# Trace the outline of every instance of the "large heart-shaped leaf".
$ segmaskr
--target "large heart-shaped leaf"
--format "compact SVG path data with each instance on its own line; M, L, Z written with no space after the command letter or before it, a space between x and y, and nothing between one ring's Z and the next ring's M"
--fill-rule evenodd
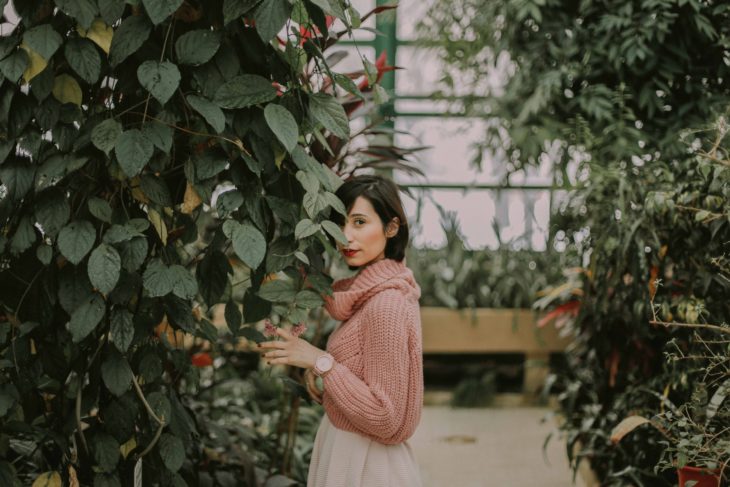
M266 240L259 230L250 224L239 224L234 227L231 237L233 249L238 256L244 263L252 269L256 269L262 263L266 253Z
M183 0L143 0L144 7L153 23L157 25L162 22L178 9L183 2Z
M181 78L180 73L176 65L167 61L161 62L149 60L141 64L137 71L138 78L143 87L148 91L163 105L170 99L178 87Z
M74 265L78 264L92 248L95 240L95 230L92 224L84 220L80 220L72 222L64 227L60 232L58 238L58 247L62 254Z
M268 101L273 100L276 96L276 90L272 85L270 81L258 75L245 74L233 78L219 87L214 96L214 102L223 108L243 108Z
M179 37L175 44L175 49L177 56L177 60L182 64L188 64L195 65L202 64L210 60L215 54L220 46L220 35L215 31L203 29L188 32Z
M92 253L89 259L88 266L88 274L91 284L105 294L107 294L113 290L119 280L121 265L121 259L116 249L110 245L102 243Z
M119 165L127 176L133 177L139 174L152 156L154 149L152 142L138 129L132 129L124 132L118 136L114 149Z
M296 146L299 133L297 123L293 115L284 106L271 103L266 106L264 112L265 120L277 138L288 151L291 153Z

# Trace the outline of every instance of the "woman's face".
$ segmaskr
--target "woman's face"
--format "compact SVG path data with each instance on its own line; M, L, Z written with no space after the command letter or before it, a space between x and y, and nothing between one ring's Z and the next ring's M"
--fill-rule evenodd
M348 266L358 267L373 263L385 258L385 251L387 239L395 235L398 229L397 218L390 223L386 232L379 216L368 199L361 196L355 200L342 229L348 241L347 247L337 244Z

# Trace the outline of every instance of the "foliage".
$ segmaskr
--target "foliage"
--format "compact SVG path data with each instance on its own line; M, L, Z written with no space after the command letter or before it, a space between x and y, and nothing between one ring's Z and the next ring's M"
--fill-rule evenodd
M678 405L690 400L687 367L666 367L662 356L672 338L685 347L694 342L687 329L667 330L652 322L650 299L657 276L667 281L655 295L662 321L701 322L711 315L724 320L728 315L728 176L725 157L718 145L726 133L724 118L707 132L683 132L687 128L703 127L726 109L729 99L727 51L730 5L692 0L648 0L605 3L588 1L562 2L555 0L493 2L463 0L435 5L421 27L423 41L437 48L448 72L444 76L446 90L487 88L467 100L473 114L486 117L490 127L479 150L508 165L509 173L551 156L556 168L556 183L577 186L552 220L553 248L577 252L580 271L570 274L568 281L552 288L537 304L554 308L551 316L565 318L574 336L565 372L555 377L566 422L563 427L573 465L587 457L604 485L670 485L672 474L653 472L665 447L658 432L642 428L614 446L608 436L613 427L630 414L659 410L663 393Z
M660 157L669 159L685 152L677 134L684 128L702 126L715 110L726 106L730 90L727 83L730 61L727 57L730 5L696 0L624 0L608 3L583 0L568 3L558 0L512 0L501 2L478 0L461 0L434 4L420 27L422 43L435 49L444 66L443 82L447 93L473 88L466 101L474 114L489 119L489 128L474 159L480 164L483 150L513 170L538 162L547 144L560 139L564 149L557 156L557 165L564 171L574 154L567 147L583 146L599 165L608 166L623 159L628 162L633 156L652 161ZM563 171L561 183L569 183L569 176Z
M353 90L362 73L333 73L323 52L359 23L360 15L338 0L184 2L180 0L104 1L32 0L14 3L21 22L0 41L0 254L0 476L2 485L28 484L40 474L84 485L129 485L141 474L146 486L199 484L202 475L213 476L219 485L229 485L208 470L217 466L240 481L254 475L251 464L221 466L196 441L211 430L211 420L193 415L200 368L212 361L201 348L216 347L220 332L230 340L262 337L253 324L268 316L278 323L304 322L330 287L322 255L333 250L331 239L343 240L338 226L327 224L333 211L344 211L334 192L342 179L314 157L350 142L349 118L343 104L360 97L370 104L375 84ZM225 303L228 329L220 331L212 322L212 306ZM341 32L332 31L335 18L345 26Z
M717 149L725 132L722 118L718 124L723 130L719 137L695 144L692 157L670 164L641 168L630 178L606 175L602 178L595 177L565 211L591 228L591 234L582 244L588 263L577 282L578 290L563 286L562 293L552 293L553 303L568 300L568 293L580 295L578 313L571 326L575 339L569 355L569 367L559 379L562 388L561 405L568 419L565 427L570 451L579 440L583 448L576 459L587 455L602 476L618 484L627 480L648 485L659 485L651 472L666 447L659 435L645 430L635 434L616 447L608 441L608 432L624 417L634 414L656 415L667 400L680 405L691 403L693 394L700 388L716 388L723 377L702 376L705 363L682 360L665 363L662 353L675 354L679 351L696 350L701 344L693 336L691 327L676 324L706 324L711 316L728 317L730 310L726 297L730 289L727 255L730 238L730 172L724 151ZM621 203L612 221L603 220L600 226L580 215L579 207L605 205L606 192L618 186ZM727 354L726 346L721 344L719 353Z
M434 202L441 213L441 225L446 238L445 246L438 248L409 248L408 253L408 265L412 268L422 290L421 304L425 306L443 306L455 309L484 307L493 308L529 308L538 295L539 291L560 278L562 268L569 260L562 254L512 249L515 242L506 242L496 250L487 249L473 250L467 248L455 214L443 210L438 203Z

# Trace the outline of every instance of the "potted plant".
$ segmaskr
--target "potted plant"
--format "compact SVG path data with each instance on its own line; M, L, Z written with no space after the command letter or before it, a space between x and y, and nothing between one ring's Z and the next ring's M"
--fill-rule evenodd
M696 371L702 374L694 385L690 400L676 407L668 398L670 386L661 394L655 394L661 401L661 412L650 419L637 415L628 416L614 428L610 438L615 445L627 434L643 424L651 424L664 436L660 441L664 448L655 470L677 469L680 487L718 487L730 477L727 468L730 462L730 401L725 400L730 394L730 369L727 364L730 357L721 347L727 347L728 340L707 340L696 334L697 343L704 349L704 353L687 352L677 345L677 352L668 354L669 361L691 360L697 364ZM686 374L681 380L691 384L694 375Z

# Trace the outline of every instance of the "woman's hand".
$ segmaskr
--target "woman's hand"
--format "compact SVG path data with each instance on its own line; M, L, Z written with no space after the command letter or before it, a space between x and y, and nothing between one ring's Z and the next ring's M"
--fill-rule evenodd
M304 374L305 383L307 391L312 399L317 403L322 404L322 392L317 386L316 377L312 369L307 369Z
M308 369L314 367L316 359L325 352L309 343L305 340L295 336L285 329L281 328L277 328L275 333L283 339L281 340L262 342L258 345L260 351L269 364L284 364Z

